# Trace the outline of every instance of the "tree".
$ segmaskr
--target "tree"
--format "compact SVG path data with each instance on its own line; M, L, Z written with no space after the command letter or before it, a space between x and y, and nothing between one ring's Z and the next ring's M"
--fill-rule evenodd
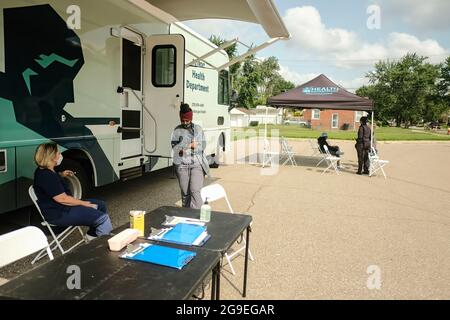
M258 88L259 96L259 104L266 105L268 98L272 97L288 90L295 88L295 85L291 82L287 81L279 74L280 66L277 58L272 56L266 59L259 63L259 71L261 78L261 83Z
M440 79L438 85L437 84L438 89L438 93L441 99L442 99L442 103L448 108L445 111L449 112L450 104L450 55L441 66L440 73Z
M236 88L237 82L238 73L242 63L237 63L231 66L230 66L229 70L232 81L232 88ZM238 48L236 43L225 49L230 59L230 60L236 58L238 55ZM214 44L219 47L223 45L227 41L218 36L214 35L211 35L209 39Z
M275 57L269 57L258 64L261 82L258 89L259 95L259 99L264 106L267 100L272 94L274 85L277 80L279 76L278 72L280 68L278 61Z
M403 123L407 127L422 120L428 121L435 120L437 116L443 112L446 108L442 98L442 89L437 85L442 72L440 65L434 65L426 62L427 58L414 54L406 54L399 62L385 61L380 61L375 66L375 70L366 74L371 85L360 88L356 93L362 96L367 96L374 100L376 104L377 114L377 119L384 121L395 119L398 127ZM442 88L446 85L442 83Z
M274 96L278 95L284 92L294 89L296 86L295 84L289 81L285 80L282 76L278 75L274 84L272 94L270 95Z
M239 92L238 103L240 105L248 108L252 108L257 105L258 95L258 86L263 82L261 77L258 62L253 55L244 62L240 71L238 75L237 82L237 91Z
M253 55L246 58L244 62L235 64L230 67L230 73L232 81L232 89L235 89L239 93L238 104L243 107L252 108L258 105L266 105L268 98L294 88L295 86L292 82L286 81L279 73L280 68L278 59L274 57L270 57L262 61L257 60L255 56ZM225 49L231 60L238 56L238 49L236 44ZM226 41L218 36L213 35L208 39L217 46L223 45Z

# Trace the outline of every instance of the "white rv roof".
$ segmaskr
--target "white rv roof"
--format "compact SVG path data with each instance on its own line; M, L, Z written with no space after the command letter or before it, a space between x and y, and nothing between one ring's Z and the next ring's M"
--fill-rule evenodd
M290 35L283 22L272 0L181 0L146 0L147 2L171 15L180 21L204 19L226 19L250 22L260 24L265 30L269 37L274 38L289 38Z

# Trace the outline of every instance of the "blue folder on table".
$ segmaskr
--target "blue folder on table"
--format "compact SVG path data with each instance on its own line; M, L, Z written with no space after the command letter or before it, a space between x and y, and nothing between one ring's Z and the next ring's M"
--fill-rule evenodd
M159 241L164 241L177 244L184 245L193 245L198 238L207 231L207 227L198 225L186 224L180 223L171 229L166 233L164 235ZM204 244L209 237L203 241Z
M150 244L140 244L140 248L134 252L130 253L126 253L121 256L121 258L131 260L151 263L169 267L174 268L180 270L190 262L196 255L196 253L189 251L173 248Z

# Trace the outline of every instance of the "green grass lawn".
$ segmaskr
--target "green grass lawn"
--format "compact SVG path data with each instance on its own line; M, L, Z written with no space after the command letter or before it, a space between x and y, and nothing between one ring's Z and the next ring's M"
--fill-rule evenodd
M375 130L377 141L446 141L450 141L450 135L440 134L433 132L390 127L383 127ZM317 139L323 131L321 131L289 125L288 126L282 125L268 125L268 136L271 137L271 130L278 130L278 135L287 138L294 138ZM233 140L244 139L250 137L254 137L258 134L263 137L264 133L264 126L258 126L260 127L240 128L236 128L232 130L233 134ZM351 131L329 131L328 134L330 139L341 140L355 140L358 132L350 130Z

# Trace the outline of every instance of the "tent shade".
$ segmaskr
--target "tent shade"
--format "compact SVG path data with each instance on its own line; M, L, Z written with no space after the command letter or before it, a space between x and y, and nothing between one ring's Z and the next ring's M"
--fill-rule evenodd
M372 100L360 97L354 94L349 92L332 81L329 78L322 74L314 79L294 89L271 98L267 101L269 105L277 107L292 108L315 109L350 110L361 111L365 111L369 112L374 110L374 105Z

